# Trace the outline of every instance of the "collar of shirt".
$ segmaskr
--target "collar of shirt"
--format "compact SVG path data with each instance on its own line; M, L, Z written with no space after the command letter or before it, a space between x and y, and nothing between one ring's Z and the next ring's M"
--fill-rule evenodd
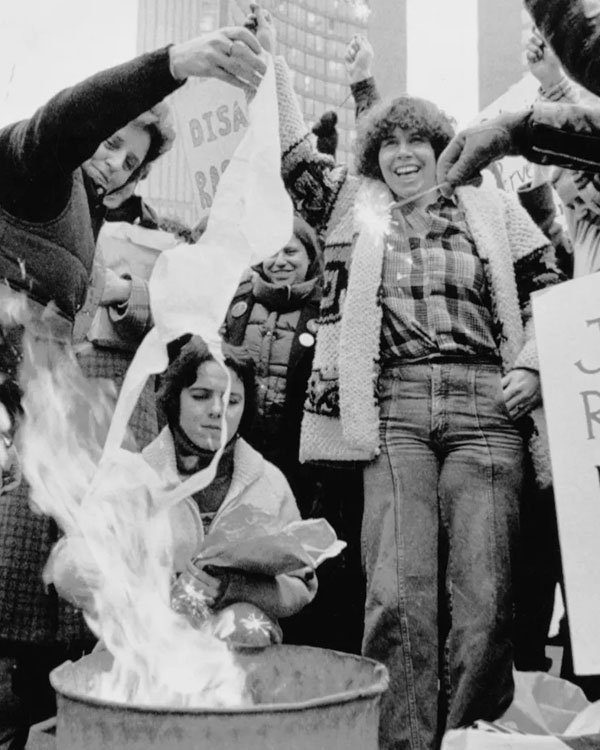
M427 233L431 224L432 218L431 214L435 215L445 208L458 208L458 201L455 194L448 198L439 193L436 198L425 207L421 207L412 202L398 201L391 204L391 211L392 223L400 227L404 227L410 230L414 234Z

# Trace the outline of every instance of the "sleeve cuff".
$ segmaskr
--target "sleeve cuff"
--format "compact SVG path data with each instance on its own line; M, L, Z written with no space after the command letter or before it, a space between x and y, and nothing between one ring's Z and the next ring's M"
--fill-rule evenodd
M539 94L542 99L553 102L564 101L575 103L579 100L579 96L575 87L571 81L567 77L563 75L561 79L555 84L545 89L541 87L539 89Z
M152 326L152 320L148 287L148 283L138 277L122 274L123 278L131 280L131 291L128 301L124 304L108 307L108 313L111 321L118 333L124 340L141 339Z

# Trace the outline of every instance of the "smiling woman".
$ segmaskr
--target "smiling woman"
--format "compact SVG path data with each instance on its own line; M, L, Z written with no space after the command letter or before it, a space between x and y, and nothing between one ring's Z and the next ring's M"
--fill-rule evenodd
M453 201L435 192L435 162L453 134L452 123L434 103L406 95L376 106L359 120L356 144L356 176L317 153L310 140L284 62L276 61L283 179L298 209L324 238L324 276L314 354L302 419L300 458L306 461L364 465L364 505L361 544L367 583L362 653L385 663L390 673L390 688L381 701L380 746L383 750L400 747L435 750L445 730L500 716L513 698L511 567L524 462L524 434L529 433L533 459L548 456L529 414L541 400L530 301L531 292L562 280L550 244L515 199L490 184L462 188ZM256 13L260 39L273 51L274 33L263 13ZM365 79L359 89L370 104L378 99L372 79ZM540 483L550 481L548 462L535 463Z

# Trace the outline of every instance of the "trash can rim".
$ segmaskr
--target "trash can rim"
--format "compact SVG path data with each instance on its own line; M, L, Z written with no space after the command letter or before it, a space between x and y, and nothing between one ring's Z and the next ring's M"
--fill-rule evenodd
M279 712L298 712L312 708L368 699L383 693L388 688L389 678L387 667L371 658L343 652L332 652L346 658L350 658L370 663L373 667L373 681L367 686L309 699L303 701L279 703L263 703L233 708L229 707L178 707L161 705L124 703L86 695L62 686L60 676L63 670L75 663L68 660L50 672L50 683L58 695L71 701L110 710L127 711L134 713L154 713L164 715L175 714L214 715L255 714Z

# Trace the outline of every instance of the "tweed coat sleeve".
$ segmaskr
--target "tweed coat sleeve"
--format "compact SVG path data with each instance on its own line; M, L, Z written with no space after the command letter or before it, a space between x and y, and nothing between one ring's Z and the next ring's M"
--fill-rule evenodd
M567 280L565 276L558 268L554 247L532 220L515 195L504 191L500 191L504 206L508 236L513 260L513 264L522 321L525 335L524 344L513 366L514 368L539 369L531 305L531 293Z
M585 241L591 225L597 224L600 219L600 174L582 169L578 170L555 167L551 171L551 178L554 186L566 207L575 211L572 217L568 217L569 227L577 247L581 246ZM564 76L555 85L548 89L540 90L540 100L573 104L578 104L581 100L579 87Z
M322 235L335 205L336 199L347 175L346 167L336 165L332 157L319 152L312 140L293 89L289 70L283 58L277 56L275 63L280 135L282 155L282 177L296 209L317 232Z

